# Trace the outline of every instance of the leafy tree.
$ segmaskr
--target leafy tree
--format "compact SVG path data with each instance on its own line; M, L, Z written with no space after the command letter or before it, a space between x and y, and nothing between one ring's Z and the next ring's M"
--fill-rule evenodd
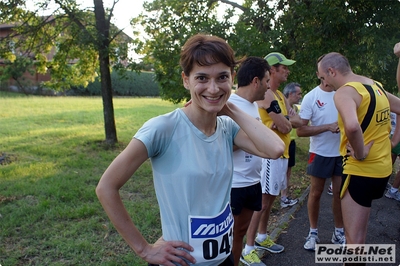
M399 26L400 22L400 1L385 1L365 0L349 1L335 0L323 1L305 0L301 1L291 0L280 0L277 7L285 12L278 18L277 23L280 27L282 39L280 50L298 61L291 69L290 79L300 82L307 92L319 83L316 78L316 59L323 54L334 51L344 54L349 60L354 72L365 75L382 82L386 90L392 92L396 90L395 76L397 63L393 54L393 46L400 38Z
M34 71L33 64L31 59L24 56L18 56L12 55L14 56L10 56L9 55L10 59L5 59L3 63L4 67L1 70L0 81L6 81L12 78L16 83L20 89L27 95L27 90L26 86L29 85L25 79L23 78L23 74L27 72L33 75Z
M301 83L306 92L319 83L315 74L317 58L327 52L335 51L343 53L349 60L355 72L369 76L383 82L387 91L393 91L395 87L395 73L397 62L392 52L393 46L400 38L398 27L400 23L400 1L359 0L355 1L329 0L281 0L277 1L259 0L244 0L242 4L227 0L197 0L193 1L183 0L155 0L144 4L145 12L133 20L133 25L142 25L147 36L143 41L137 43L137 52L145 55L144 61L154 65L157 80L161 83L161 96L176 103L191 97L183 88L180 77L179 56L180 49L188 37L199 32L204 32L225 38L234 49L238 57L249 55L264 56L273 51L278 51L297 61L291 68L289 80ZM226 4L222 16L215 15L222 12L219 8L222 4Z
M25 57L30 58L39 73L51 72L51 80L43 85L55 89L67 89L72 86L86 85L100 74L102 91L103 107L105 126L106 143L112 145L117 142L117 137L115 125L110 69L111 64L121 68L122 66L118 60L127 59L127 44L129 40L114 26L110 23L113 13L113 9L119 0L114 0L111 9L104 10L103 0L93 0L94 8L84 9L79 6L75 0L43 0L36 2L36 10L31 11L26 8L24 0L10 0L1 2L0 23L14 24L13 33L0 41L0 56L5 59L10 57L10 45L12 44L16 52ZM51 15L47 17L39 16L39 11L46 10L50 4L55 4L56 8ZM47 56L51 52L55 53L51 61Z

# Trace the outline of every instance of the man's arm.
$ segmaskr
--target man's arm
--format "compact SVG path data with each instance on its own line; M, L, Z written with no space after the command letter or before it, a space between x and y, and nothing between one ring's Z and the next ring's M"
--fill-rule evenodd
M400 142L400 99L392 94L391 94L387 92L387 94L390 106L390 111L397 114L396 119L396 128L394 133L391 139L392 143L392 146L395 145Z
M397 68L396 77L397 84L399 92L400 92L400 42L398 42L394 47L394 53L399 59Z
M336 91L334 97L334 101L337 109L343 121L345 133L348 139L351 149L353 157L360 160L364 159L369 153L369 149L364 149L364 139L361 127L360 127L357 116L357 108L361 101L361 96L352 87L346 86Z
M285 98L285 103L287 108L288 118L290 119L288 119L291 124L292 128L297 128L302 126L303 124L303 122L299 115L290 107L290 104L287 98Z
M297 128L296 131L298 136L301 137L308 137L317 135L324 132L329 131L333 133L339 133L339 130L338 123L336 122L328 124L320 125L316 126L312 125L309 125L309 120L307 119L302 119L303 126Z
M288 119L281 113L278 114L270 111L269 115L274 123L274 127L280 132L284 134L286 134L290 132L292 128L292 126ZM265 94L265 99L261 101L257 101L258 107L261 108L266 109L270 107L272 101L275 100L274 94L272 90L268 90Z
M400 141L400 115L397 115L396 118L396 127L393 135L391 139L391 145L393 149Z

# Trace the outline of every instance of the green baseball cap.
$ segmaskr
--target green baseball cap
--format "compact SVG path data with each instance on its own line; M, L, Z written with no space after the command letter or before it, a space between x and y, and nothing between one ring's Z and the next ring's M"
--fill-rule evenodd
M275 52L271 52L273 53L270 53L266 56L263 58L267 60L267 61L270 66L277 65L275 64L280 64L284 65L289 66L295 63L296 61L289 59L286 58L283 54Z

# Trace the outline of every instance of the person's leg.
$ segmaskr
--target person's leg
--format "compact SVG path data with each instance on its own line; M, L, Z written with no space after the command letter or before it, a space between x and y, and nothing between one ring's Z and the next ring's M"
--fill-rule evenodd
M270 214L271 208L272 210L273 203L276 197L275 195L265 194L263 194L263 204L265 207L265 211L261 214L260 221L258 227L258 232L261 234L267 234L267 228Z
M270 214L273 203L277 195L273 195L265 194L263 198L263 204L265 205L265 209L260 215L258 227L258 232L257 237L256 237L254 242L257 249L263 249L268 251L272 253L280 253L284 251L284 247L281 245L277 244L268 236L267 232L267 228Z
M334 224L336 228L342 228L344 227L342 214L341 205L340 194L341 180L341 176L333 176L332 179L332 189L333 195L332 208L334 220Z
M234 259L234 264L235 266L239 265L240 257L242 252L243 246L243 240L248 228L254 211L246 208L242 208L240 215L234 215L233 243L233 247L232 251Z
M315 229L317 228L318 220L320 205L320 198L324 189L325 181L327 179L310 176L311 182L310 191L309 193L307 205L309 222L310 224L310 228Z
M388 183L387 187L388 189L385 195L387 198L394 199L398 201L400 201L400 194L399 190L400 184L400 172L399 170L396 174L396 175L391 186ZM392 153L392 164L394 164L398 155Z
M287 188L283 189L281 192L281 199L283 199L287 198L288 193L287 195L287 193L290 181L291 173L291 169L293 168L288 166L287 173Z
M253 214L253 217L248 230L248 238L250 233L252 237L254 232L254 243L252 238L251 240L252 242L247 241L245 249L246 252L253 247L248 245L254 244L257 248L265 249L272 253L279 253L283 251L284 247L273 242L267 234L267 228L269 216L274 201L282 189L286 187L286 174L288 163L287 159L280 158L275 160L269 159L264 159L261 176L262 194L262 211ZM256 238L255 235L257 229L263 228L258 234ZM258 223L253 222L253 219L258 221Z
M332 192L333 196L332 205L332 209L335 229L332 235L331 243L336 244L340 244L342 245L346 243L342 213L341 206L340 192L341 184L341 176L337 175L333 175L335 176L332 176Z
M246 245L249 247L254 247L255 245L255 240L258 228L259 223L261 218L262 213L265 211L265 204L264 195L266 194L263 194L262 197L262 209L259 211L255 211L253 214L247 230L246 237Z
M341 206L346 239L347 244L364 244L366 239L368 221L370 214L370 207L365 207L360 205L354 201L347 189L341 201Z
M304 249L311 251L315 251L315 245L319 242L317 226L318 224L318 220L320 205L320 198L322 194L324 188L325 180L327 179L310 176L311 182L310 190L307 205L308 215L310 226L309 232L304 245Z
M255 240L258 228L262 214L264 213L267 207L267 196L268 190L271 186L271 165L274 160L270 159L262 159L262 168L260 176L261 192L262 192L261 209L260 211L256 211L254 212L247 230L247 236L245 249L246 253L255 248Z
M286 199L289 186L289 183L291 175L291 168L294 166L295 162L295 153L296 145L294 140L291 140L288 150L289 156L288 163L288 167L286 176L287 180L287 186L285 189L281 190L281 199Z
M400 185L400 171L398 171L393 182L392 187L395 188L399 189ZM392 153L392 156L394 155L394 160L393 157L392 158L392 164L394 164L396 160L397 157L400 157L400 156Z
M262 210L262 193L261 184L257 182L257 184L246 187L236 188L232 188L231 193L231 203L232 211L234 219L233 238L233 243L232 254L234 258L234 264L237 266L241 260L247 263L259 263L256 265L263 265L258 257L256 252L249 254L251 250L248 252L242 252L243 244L243 240L249 226L254 211L258 211ZM254 245L252 249L255 249Z
M295 158L296 144L295 140L290 141L289 149L289 153L288 166L286 174L286 188L282 189L281 192L281 207L283 208L292 206L298 203L298 199L292 199L292 198L288 196L288 192L290 181L291 176L292 168L295 164Z
M399 189L400 185L400 171L398 171L393 182L393 183L392 187L395 188Z

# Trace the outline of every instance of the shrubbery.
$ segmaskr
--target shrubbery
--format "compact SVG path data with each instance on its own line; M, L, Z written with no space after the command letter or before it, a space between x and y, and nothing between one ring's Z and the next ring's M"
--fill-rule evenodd
M117 71L112 71L111 75L113 90L113 95L118 96L137 96L141 97L146 96L159 96L159 86L155 80L155 76L153 72L143 72L139 73L133 72L128 71L122 74ZM96 95L101 95L101 85L99 79L96 79L96 81L90 84L85 88L81 86L70 90L66 93L69 95L78 95L82 96L89 95L93 96Z

